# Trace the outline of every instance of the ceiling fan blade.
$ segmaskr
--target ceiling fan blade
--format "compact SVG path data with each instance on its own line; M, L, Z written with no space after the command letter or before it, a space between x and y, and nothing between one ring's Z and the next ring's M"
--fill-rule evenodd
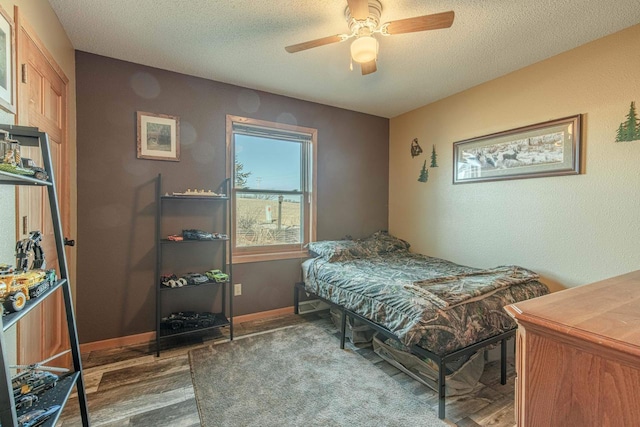
M390 35L408 33L428 30L441 29L450 27L454 20L454 12L452 11L439 13L393 21L383 24L386 28L386 32Z
M347 0L348 6L350 10L352 17L357 20L366 20L369 15L369 11L368 0Z
M373 73L378 70L377 69L376 61L375 59L365 63L361 63L361 67L362 75L365 75Z
M294 53L305 50L321 46L338 42L342 41L343 37L340 35L334 35L318 39L297 44L285 47L285 50L290 53Z

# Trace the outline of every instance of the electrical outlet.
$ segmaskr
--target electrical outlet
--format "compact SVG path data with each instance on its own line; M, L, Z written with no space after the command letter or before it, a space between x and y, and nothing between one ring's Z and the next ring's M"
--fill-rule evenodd
M240 283L236 283L238 284L234 284L234 296L241 296L242 294L242 284Z

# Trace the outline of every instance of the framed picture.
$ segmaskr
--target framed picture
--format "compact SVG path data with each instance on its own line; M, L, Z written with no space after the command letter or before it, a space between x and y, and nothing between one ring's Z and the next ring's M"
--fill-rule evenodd
M157 160L176 161L180 161L179 124L179 118L174 116L137 111L137 158Z
M454 143L454 155L453 180L454 184L473 182L580 174L581 116L577 115L461 141Z
M16 113L15 104L15 93L14 64L15 52L14 45L14 25L12 20L5 10L0 7L0 108L12 113Z

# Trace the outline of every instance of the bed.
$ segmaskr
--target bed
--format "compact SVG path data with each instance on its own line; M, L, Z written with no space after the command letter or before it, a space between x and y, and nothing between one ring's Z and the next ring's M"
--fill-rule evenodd
M506 305L547 294L549 289L538 281L538 274L517 266L503 266L485 270L459 265L449 261L410 252L408 243L385 232L377 232L366 239L317 242L310 244L309 250L315 256L302 264L303 281L296 284L294 291L294 306L297 312L300 291L312 294L342 311L341 346L344 346L345 323L347 316L364 322L384 335L398 341L420 357L428 357L438 363L440 373L438 383L439 405L439 418L445 417L445 364L488 345L500 343L502 360L501 381L506 384L506 340L515 334L516 325L502 308Z

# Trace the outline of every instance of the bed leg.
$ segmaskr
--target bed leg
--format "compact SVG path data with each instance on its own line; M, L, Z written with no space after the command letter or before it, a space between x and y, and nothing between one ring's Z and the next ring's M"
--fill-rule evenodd
M341 323L340 332L340 349L345 349L346 327L347 314L346 310L342 309Z
M506 384L507 374L507 342L506 338L505 338L501 340L501 384L504 385Z
M438 415L439 419L445 419L445 389L446 391L445 377L446 369L444 360L439 361L439 370L438 375L439 373L438 388Z
M295 283L294 286L294 314L299 314L299 294L298 283Z

